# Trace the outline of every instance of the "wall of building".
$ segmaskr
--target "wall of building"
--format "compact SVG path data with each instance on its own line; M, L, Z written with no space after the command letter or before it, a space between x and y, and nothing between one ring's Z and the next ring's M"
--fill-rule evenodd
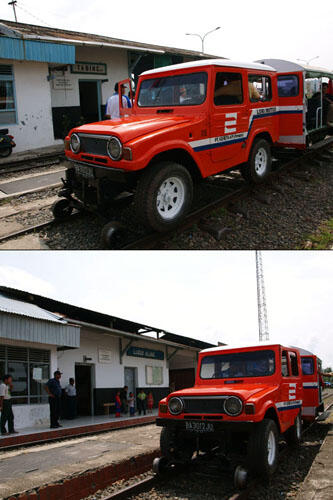
M153 359L136 357L124 355L122 364L120 364L119 345L119 338L105 334L96 333L91 331L81 330L81 345L79 349L64 351L58 353L58 361L59 369L63 372L62 379L62 383L63 387L67 384L70 377L74 377L75 369L75 364L83 364L85 358L88 365L92 366L92 375L94 406L94 412L98 414L103 412L103 403L114 401L116 390L122 388L125 384L125 367L131 367L136 369L136 388L143 388L152 391L156 402L168 393L169 383L169 379L168 364L166 358L166 351L165 346L143 340L133 343L132 346L161 351L164 353L164 360ZM146 384L146 366L153 366L162 367L163 380L162 385ZM100 354L103 350L110 352L110 362L100 362ZM124 349L129 340L122 339Z
M0 59L0 64L13 65L15 92L16 98L17 120L17 124L6 124L0 125L0 128L9 128L10 133L15 137L16 147L13 152L19 152L52 145L62 142L54 139L52 116L50 84L47 80L48 72L48 64L46 63L13 61Z
M15 428L19 430L23 428L41 425L49 424L49 405L47 404L13 404L14 422ZM57 348L54 346L46 344L17 341L0 338L1 343L5 345L11 345L21 347L28 347L32 348L50 350L50 376L52 377L54 371L58 369Z

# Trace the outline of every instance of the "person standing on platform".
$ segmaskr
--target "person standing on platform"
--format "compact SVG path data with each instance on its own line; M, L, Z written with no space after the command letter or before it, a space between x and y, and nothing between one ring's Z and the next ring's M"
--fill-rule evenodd
M124 387L120 392L121 407L121 411L125 414L129 413L128 412L128 403L127 398L128 386L124 386Z
M145 392L141 389L138 394L137 398L138 406L138 411L140 416L141 414L142 410L143 412L143 414L146 415L146 400L147 396Z
M119 86L117 82L114 88L115 92L112 96L108 98L106 106L105 117L106 119L110 119L112 120L120 118L119 99ZM122 104L123 108L127 108L131 107L129 100L124 94L125 90L124 86L121 87L122 100Z
M9 374L5 374L3 378L3 383L0 384L0 401L1 423L1 435L12 434L16 434L17 432L14 428L14 415L12 409L11 394L12 386L12 376ZM7 421L8 423L8 431L7 433L6 426Z
M147 402L147 407L148 413L152 413L153 406L154 404L154 400L152 392L151 391L148 393Z
M130 415L132 418L135 414L135 400L134 395L131 391L129 394L128 402L130 414Z
M45 386L45 389L49 396L50 414L50 428L56 428L63 427L59 423L61 403L62 387L61 389L60 381L62 373L58 370L54 372L54 378L50 379Z
M120 391L117 391L115 399L115 416L116 418L120 418L121 414L121 406Z
M68 419L74 419L76 416L76 411L77 395L74 378L70 378L69 380L69 384L67 385L65 389L66 397L66 415Z

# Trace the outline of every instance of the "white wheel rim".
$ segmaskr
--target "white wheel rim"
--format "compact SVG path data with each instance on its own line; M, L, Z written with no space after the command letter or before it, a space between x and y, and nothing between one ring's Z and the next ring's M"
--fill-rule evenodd
M266 172L268 159L267 151L263 148L260 148L257 152L256 156L255 157L255 170L257 174L257 175L261 176L262 175Z
M156 203L158 212L162 219L166 220L170 220L177 216L181 210L183 206L185 199L185 186L183 182L180 178L176 177L170 177L165 180L161 185L158 191Z
M274 431L270 431L268 438L267 448L268 454L268 464L271 465L274 463L276 452L276 443L275 436L273 432Z

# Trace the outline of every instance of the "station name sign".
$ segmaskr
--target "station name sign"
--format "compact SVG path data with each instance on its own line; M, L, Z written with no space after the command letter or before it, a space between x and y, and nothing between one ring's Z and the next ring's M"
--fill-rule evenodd
M106 75L107 73L107 65L104 63L81 62L80 62L76 62L75 64L71 65L71 73L78 74L91 74Z
M163 351L147 349L142 348L138 347L132 347L134 346L127 348L127 356L146 358L160 360L164 360L164 353Z

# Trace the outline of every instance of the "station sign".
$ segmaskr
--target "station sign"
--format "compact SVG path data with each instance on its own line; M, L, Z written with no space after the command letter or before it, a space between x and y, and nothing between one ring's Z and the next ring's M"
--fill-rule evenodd
M127 356L131 356L136 357L153 359L160 360L164 360L164 353L163 351L148 349L137 347L132 347L134 346L127 348Z
M104 63L82 62L77 61L75 64L71 65L71 73L78 74L87 74L102 75L106 75L107 73L107 65Z

